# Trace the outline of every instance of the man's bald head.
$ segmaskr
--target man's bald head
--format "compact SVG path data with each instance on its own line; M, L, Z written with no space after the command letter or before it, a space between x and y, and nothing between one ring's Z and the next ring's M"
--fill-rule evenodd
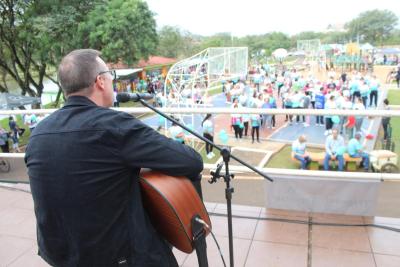
M298 139L300 143L306 142L307 141L306 136L307 135L302 134L304 135L300 135Z

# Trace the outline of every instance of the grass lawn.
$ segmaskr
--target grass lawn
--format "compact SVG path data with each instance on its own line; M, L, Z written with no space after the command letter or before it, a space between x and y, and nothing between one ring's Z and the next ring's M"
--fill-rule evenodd
M213 88L208 90L208 92L207 92L209 97L212 96L213 96L222 92L222 85L218 85L214 87Z
M294 162L291 158L291 154L292 150L290 145L286 145L285 147L274 155L272 157L265 166L265 167L270 168L280 168L295 169L299 169L300 163ZM323 152L324 150L325 149L315 148L307 148L307 151L312 152Z
M202 145L200 150L196 150L199 152L203 159L204 164L215 164L219 158L220 156L220 154L218 150L214 149L213 148L213 152L215 155L212 159L208 159L206 156L206 154L205 145Z
M24 125L21 115L17 115L16 118L17 125L21 128L24 128L25 130L24 134L20 137L19 141L19 145L20 147L27 144L30 135L30 131L28 126ZM2 128L3 128L7 131L10 131L9 124L8 126L9 119L7 118L3 118L5 119L0 120L0 124ZM12 143L10 140L10 150L11 152Z
M392 128L392 140L395 144L395 148L394 152L400 157L400 117L392 117L390 121L390 124ZM400 90L389 90L388 94L388 98L390 105L400 105ZM398 165L400 168L400 158L398 161Z
M395 144L395 149L394 151L398 156L400 158L400 119L399 117L392 117L390 122L392 129L392 140ZM388 98L391 105L400 105L400 91L398 90L389 90L388 93ZM381 126L378 133L377 141L374 148L375 150L379 150L383 149L381 140L383 139L383 130ZM398 165L400 169L400 160L399 158L397 166Z

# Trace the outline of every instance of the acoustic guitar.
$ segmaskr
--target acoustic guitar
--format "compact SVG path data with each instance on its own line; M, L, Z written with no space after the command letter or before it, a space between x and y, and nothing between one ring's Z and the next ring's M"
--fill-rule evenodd
M175 177L166 175L159 172L147 170L142 170L139 177L141 187L144 206L151 219L153 225L160 234L171 244L178 249L186 253L191 253L194 249L192 229L191 221L193 217L197 215L211 227L211 222L207 211L197 192L189 179L183 176ZM205 229L208 236L210 229Z

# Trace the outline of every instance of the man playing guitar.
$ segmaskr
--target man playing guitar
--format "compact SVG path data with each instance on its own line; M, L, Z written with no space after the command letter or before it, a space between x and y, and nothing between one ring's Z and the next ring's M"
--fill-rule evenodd
M65 106L40 122L31 136L26 151L25 161L27 166L37 222L37 239L40 256L52 266L108 266L166 267L178 265L167 243L157 233L151 224L143 206L138 177L141 168L149 168L170 175L187 177L199 187L199 175L203 168L203 163L199 154L191 148L167 138L128 114L109 109L113 104L113 83L115 72L107 68L98 51L90 49L74 50L62 59L58 71L58 78L67 100Z

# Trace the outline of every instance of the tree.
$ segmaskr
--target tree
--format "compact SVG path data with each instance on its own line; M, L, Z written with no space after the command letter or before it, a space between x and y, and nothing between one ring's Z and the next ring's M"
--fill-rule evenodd
M204 37L199 46L199 49L200 51L205 49L209 47L230 47L234 45L232 35L231 37L231 33L228 33L224 32L222 33L218 33L209 37Z
M356 18L345 25L351 35L352 36L362 41L369 42L376 44L379 42L380 45L388 38L394 29L398 21L398 17L391 11L387 10L376 10L367 11L362 13Z
M3 78L0 87L1 92L8 92L8 88L6 84L6 78L7 76L15 80L18 85L21 89L23 95L27 94L34 96L41 93L43 86L43 79L46 67L46 64L34 60L34 52L37 46L31 38L35 33L30 20L25 14L27 13L32 4L32 1L5 0L0 2L0 66ZM30 86L31 84L36 89L36 93ZM37 77L33 76L33 72L37 73Z
M267 34L265 37L265 46L266 54L269 55L275 50L279 48L289 49L291 46L291 42L289 36L283 33L279 32L274 32Z
M301 32L297 34L292 36L291 39L292 43L291 44L292 47L297 47L297 41L302 40L308 40L317 39L321 39L321 38L323 34L319 32L307 31L303 32Z
M184 46L184 40L179 28L177 27L168 26L164 26L159 32L159 40L158 51L157 53L162 56L176 58L178 58Z
M8 91L6 80L10 78L16 81L23 95L27 94L40 97L43 90L43 81L45 77L57 83L51 72L49 66L54 70L63 56L71 50L79 48L94 48L100 50L107 61L116 62L120 60L126 63L131 64L142 58L147 58L155 49L157 42L157 35L153 16L146 3L140 0L131 0L127 1L119 0L39 0L1 0L0 8L0 91ZM57 99L62 95L60 90Z
M321 37L321 43L329 44L330 43L337 43L344 44L349 42L350 37L348 33L346 32L330 32L328 33L327 33L322 36Z
M69 51L74 44L73 37L76 32L78 25L97 1L77 0L66 1L60 0L43 0L39 1L29 0L22 1L16 0L5 0L0 2L0 68L2 75L2 82L0 85L0 91L8 91L6 80L7 77L13 79L21 89L21 94L41 97L43 90L43 81L45 77L56 82L49 71L49 66L55 66L65 51Z
M203 38L202 36L196 35L193 34L188 31L183 31L182 34L183 41L182 54L181 56L185 58L192 56L200 51L199 47Z
M80 24L77 35L79 41L81 41L82 47L93 48L101 51L104 59L110 62L123 62L131 66L140 59L147 58L156 51L158 40L154 15L149 9L147 3L141 0L112 0L100 5L96 5L94 9L87 15L87 20Z
M396 45L400 44L400 29L395 29L390 36L386 41L385 44L390 45Z
M74 49L81 47L80 40L76 38L76 34L79 24L84 22L89 11L93 9L96 4L102 4L104 0L72 0L68 1L58 0L43 0L34 2L32 8L25 14L30 17L36 33L34 36L30 36L39 45L35 55L40 59L40 62L46 62L46 64L54 68L56 67L66 53ZM63 92L59 83L47 70L44 74L45 77L58 85L59 89L54 105L57 106L62 95L63 97ZM42 92L38 92L39 97Z

